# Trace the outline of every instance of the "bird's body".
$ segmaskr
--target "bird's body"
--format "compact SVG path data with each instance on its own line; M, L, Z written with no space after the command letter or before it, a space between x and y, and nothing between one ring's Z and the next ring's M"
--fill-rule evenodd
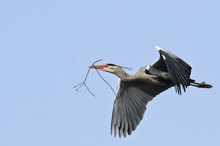
M153 64L145 66L140 68L138 72L132 75L128 75L123 69L123 67L113 64L109 64L94 66L89 67L92 68L97 69L112 73L116 75L120 78L118 86L118 91L114 102L112 115L111 128L111 133L114 133L115 137L118 133L121 138L122 134L125 138L128 133L130 135L136 128L142 119L145 111L147 103L153 99L157 95L171 87L175 86L176 92L181 95L183 89L184 93L189 85L198 87L203 88L211 88L212 86L203 82L204 83L197 83L191 79L190 80L191 68L188 64L178 57L169 51L160 47L156 46L156 48L160 54L160 59Z

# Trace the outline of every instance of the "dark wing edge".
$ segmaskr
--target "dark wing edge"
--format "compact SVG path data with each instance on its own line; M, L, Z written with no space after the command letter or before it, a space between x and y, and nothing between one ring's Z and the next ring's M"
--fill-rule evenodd
M137 126L143 118L143 116L146 110L146 106L148 102L152 100L155 96L170 87L156 87L142 83L137 82L133 83L123 82L125 81L120 81L120 84L116 98L114 102L112 115L111 126L111 136L113 133L116 138L117 134L118 134L120 138L122 135L126 138L127 134L129 135L135 130Z
M187 86L189 86L190 82L191 69L193 69L188 64L177 56L172 53L169 51L158 46L155 46L155 48L159 51L160 55L160 59L155 63L158 67L159 63L161 65L165 63L165 64L167 68L168 73L172 81L175 86L176 92L179 94L181 94L181 85L185 93Z

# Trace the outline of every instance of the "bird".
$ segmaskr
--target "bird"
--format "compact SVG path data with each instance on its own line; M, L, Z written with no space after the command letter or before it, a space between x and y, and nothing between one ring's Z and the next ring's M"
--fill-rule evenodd
M168 50L160 47L159 46L155 46L159 53L160 57L155 63L141 67L137 73L130 75L123 70L124 67L117 65L109 63L100 65L93 65L88 68L104 71L111 73L119 77L118 87L116 96L114 101L112 114L111 125L111 135L122 137L123 136L131 135L138 125L143 118L145 112L147 107L148 102L152 100L156 96L162 92L172 87L175 87L175 91L181 96L183 90L185 93L188 86L194 86L200 88L210 88L213 86L204 82L198 83L193 79L190 78L191 72L192 69L190 65L174 54Z

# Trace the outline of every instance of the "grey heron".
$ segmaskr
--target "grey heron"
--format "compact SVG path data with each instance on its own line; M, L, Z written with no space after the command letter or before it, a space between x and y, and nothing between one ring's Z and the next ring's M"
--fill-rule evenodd
M191 70L192 68L184 61L169 51L158 46L154 46L159 52L160 56L159 60L152 64L140 68L138 72L132 75L126 73L121 66L113 64L96 65L90 66L90 68L112 73L119 77L119 82L117 94L114 102L112 115L111 126L111 134L122 136L126 137L126 136L131 134L136 128L142 119L145 111L147 103L160 93L174 86L178 94L182 94L182 89L185 93L187 86L193 86L201 88L210 88L213 86L204 82L198 83L194 80L190 78Z

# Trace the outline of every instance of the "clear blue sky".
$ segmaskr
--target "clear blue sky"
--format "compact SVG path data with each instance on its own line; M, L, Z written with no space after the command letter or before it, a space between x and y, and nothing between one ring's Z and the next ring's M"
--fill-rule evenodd
M0 0L0 7L0 119L0 146L7 146L102 146L129 146L133 145L164 146L208 146L220 146L220 96L219 92L220 72L219 65L220 43L220 0L186 0L182 1L168 0L113 0L109 1L99 0L84 0L80 1L68 0ZM154 48L155 44L168 49L182 58L193 67L192 77L198 81L205 81L213 84L214 88L209 90L190 87L182 96L178 96L173 88L161 94L148 104L148 108L140 124L132 135L121 139L110 136L110 123L114 95L94 70L90 73L87 84L97 96L93 98L84 87L77 93L72 87L83 80L89 65L97 59L104 59L103 63L108 62L133 67L134 71L128 73L134 73L139 67L152 63L158 59L158 52ZM118 78L113 75L106 73L101 73L115 89Z

